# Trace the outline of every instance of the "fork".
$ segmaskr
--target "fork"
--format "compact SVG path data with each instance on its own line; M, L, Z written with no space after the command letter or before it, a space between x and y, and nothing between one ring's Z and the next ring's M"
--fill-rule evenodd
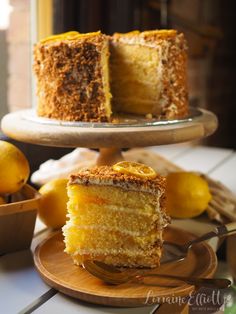
M201 236L194 239L184 244L179 244L172 242L166 241L165 240L163 245L164 247L163 254L161 260L161 264L165 264L167 263L180 261L184 259L187 255L189 250L193 245L210 239L214 237L220 237L230 235L232 235L236 233L236 222L232 222L224 225L217 226L213 231L206 233Z
M201 286L222 289L226 288L231 286L231 281L227 279L221 278L202 278L190 277L178 276L166 274L162 274L146 273L139 270L134 273L127 273L126 271L122 271L116 267L104 263L99 261L92 261L88 260L83 262L83 266L89 273L107 283L114 285L118 285L123 284L128 282L132 283L136 283L154 286L178 287L178 285L169 284L153 283L154 282L149 283L144 279L148 278L152 278L156 277L158 278L173 279L185 282L185 283L196 286Z

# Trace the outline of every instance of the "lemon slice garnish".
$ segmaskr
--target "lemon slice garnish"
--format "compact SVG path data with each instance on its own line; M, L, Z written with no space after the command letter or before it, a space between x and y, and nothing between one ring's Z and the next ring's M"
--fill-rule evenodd
M112 169L115 171L120 172L118 173L130 174L140 178L152 179L156 177L157 174L156 173L152 168L146 165L140 163L134 162L125 161L121 161L112 166Z
M101 32L99 31L95 32L87 33L82 34L76 31L72 31L64 33L49 36L39 41L43 44L46 43L50 42L49 43L58 41L63 40L69 40L67 41L73 40L77 40L75 39L90 37L95 36L101 34Z
M71 31L69 32L68 32L60 34L52 35L45 38L40 41L41 43L52 42L65 39L70 40L72 40L80 36L79 32L75 31Z

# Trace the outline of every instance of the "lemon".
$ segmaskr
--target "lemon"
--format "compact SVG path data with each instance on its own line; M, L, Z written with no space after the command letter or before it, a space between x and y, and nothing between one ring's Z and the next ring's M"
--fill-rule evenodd
M14 193L20 190L27 181L29 176L30 172L29 164L24 154L14 145L4 141L0 141L0 194L8 194Z
M0 196L0 205L6 204L5 199L4 198Z
M152 168L146 165L140 163L134 162L125 161L121 161L112 166L112 169L115 171L126 174L130 174L135 176L137 177L151 179L155 178L157 174L156 173Z
M198 175L194 173L188 172L177 172L171 173L167 176L167 210L171 217L178 218L190 218L195 217L199 215L204 212L208 204L212 197L210 193L207 181L206 181Z
M64 40L68 39L71 40L75 39L80 36L79 32L75 31L71 31L64 33L60 34L52 35L45 38L41 40L41 43L45 43L49 41L56 41L62 39L60 40L66 39Z
M39 203L39 208L38 212L40 220L47 226L56 229L61 227L66 223L67 205L68 199L67 192L67 188L66 190L68 180L60 178L61 179L55 179L48 182L42 186L39 190L39 192L42 196Z

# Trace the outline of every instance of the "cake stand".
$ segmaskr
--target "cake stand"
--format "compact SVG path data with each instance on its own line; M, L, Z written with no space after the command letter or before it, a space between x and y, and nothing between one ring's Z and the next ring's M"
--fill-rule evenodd
M68 122L60 121L38 117L33 109L27 110L23 110L8 114L2 119L1 127L3 132L9 137L19 141L42 145L58 147L77 147L98 148L100 152L97 162L98 165L106 164L109 165L123 159L121 153L121 148L143 147L184 142L200 139L210 135L216 130L218 123L216 116L211 112L201 109L195 109L191 108L189 116L183 119L177 120L165 120L159 121L155 119L148 119L143 117L131 115L121 116L115 118L113 123L100 123Z

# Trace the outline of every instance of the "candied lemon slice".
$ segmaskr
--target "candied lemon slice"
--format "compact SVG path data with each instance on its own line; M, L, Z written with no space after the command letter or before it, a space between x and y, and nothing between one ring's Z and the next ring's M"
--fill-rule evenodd
M137 177L151 179L155 178L157 174L156 173L152 168L146 165L140 163L134 162L125 161L121 161L112 166L112 169L120 173L129 174L133 175Z
M58 41L63 40L75 40L81 38L90 37L101 34L101 32L100 31L96 32L86 33L82 34L76 31L72 31L64 33L49 36L39 41L43 44L46 43L50 42L49 43Z
M75 31L71 31L69 32L68 32L60 34L52 35L45 38L40 41L41 43L52 42L60 40L66 39L70 40L71 38L72 40L76 38L80 35L79 32Z

